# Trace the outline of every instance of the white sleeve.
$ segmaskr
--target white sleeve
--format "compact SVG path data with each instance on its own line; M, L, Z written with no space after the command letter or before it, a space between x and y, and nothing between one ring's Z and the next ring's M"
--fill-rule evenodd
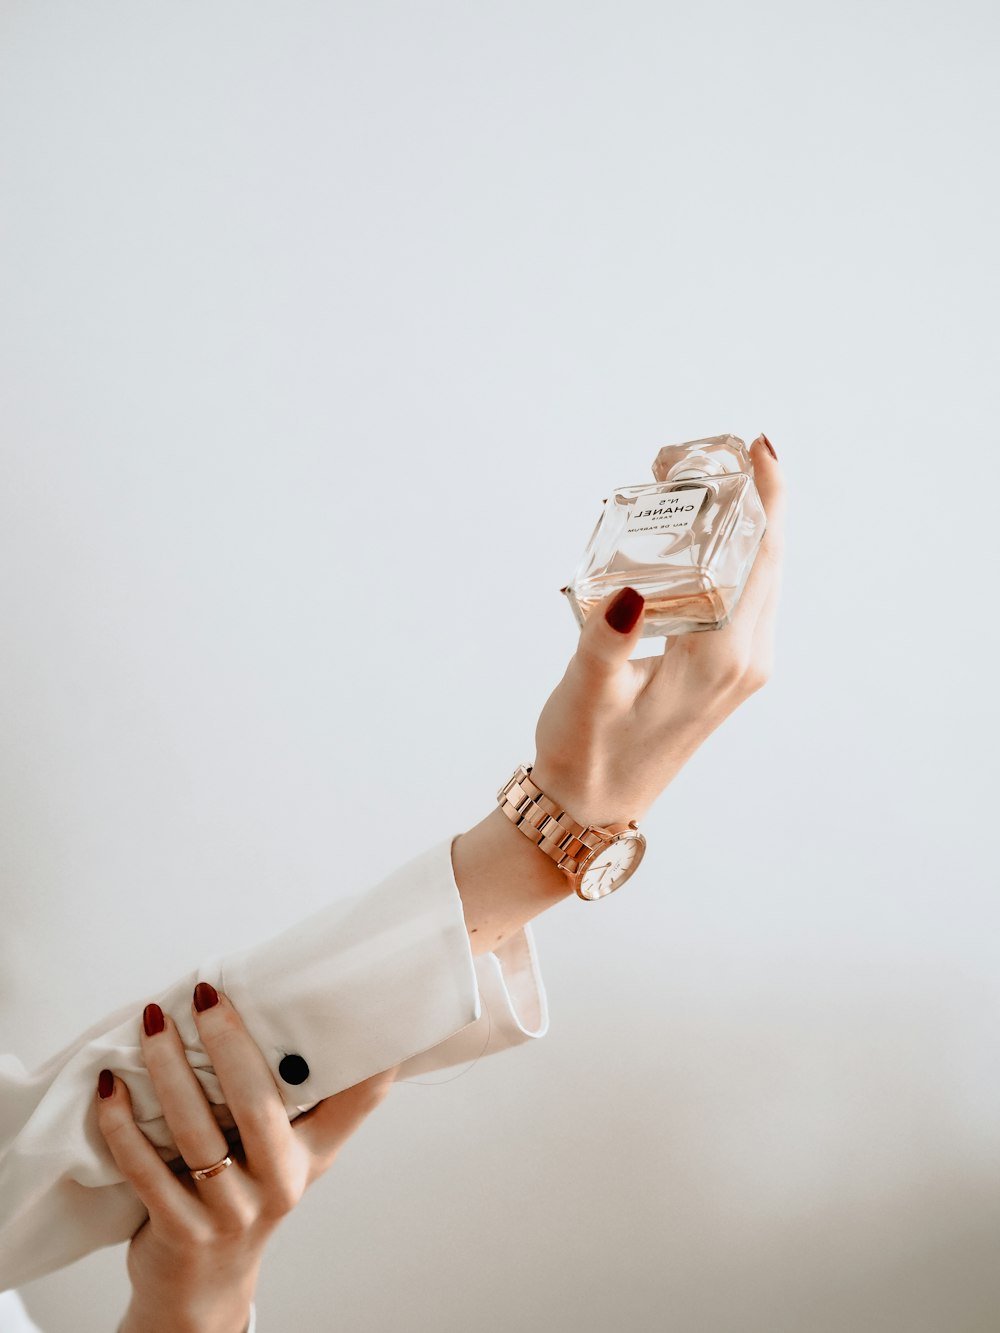
M290 1119L322 1099L397 1063L402 1077L450 1066L543 1035L547 1027L546 1000L527 928L509 939L493 954L472 956L452 863L450 836L390 873L367 892L332 904L263 944L208 962L153 999L172 1016L185 1042L188 1057L224 1129L233 1128L216 1074L200 1041L190 1010L195 982L207 980L229 996L270 1065ZM145 1069L139 1039L142 1002L107 1017L31 1075L11 1056L0 1056L0 1291L50 1272L98 1248L127 1240L146 1217L142 1204L118 1171L97 1127L95 1088L99 1070L110 1068L127 1082L138 1122L166 1160L178 1156Z
M0 1333L43 1333L33 1321L26 1310L17 1292L11 1291L0 1292ZM246 1333L253 1333L250 1329Z
M25 1308L17 1291L8 1290L0 1293L0 1333L44 1333L33 1321ZM254 1303L251 1303L248 1323L243 1333L256 1333L256 1312Z

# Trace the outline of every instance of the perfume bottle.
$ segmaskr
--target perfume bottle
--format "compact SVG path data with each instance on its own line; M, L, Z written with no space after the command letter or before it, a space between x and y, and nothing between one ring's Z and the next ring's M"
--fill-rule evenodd
M655 482L616 488L607 499L579 565L570 583L563 590L581 627L594 606L612 592L632 585L645 598L641 638L724 628L737 604L766 527L766 516L753 479L752 460L743 440L728 434L662 447L652 465Z

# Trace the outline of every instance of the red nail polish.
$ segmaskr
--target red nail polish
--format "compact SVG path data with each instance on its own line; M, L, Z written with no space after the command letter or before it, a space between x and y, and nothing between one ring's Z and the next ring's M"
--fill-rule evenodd
M773 446L766 435L762 431L761 438L772 457L777 461L777 455Z
M150 1002L143 1011L143 1023L145 1034L151 1036L162 1033L164 1029L164 1015L159 1005Z
M103 1069L100 1072L98 1082L98 1094L101 1099L107 1099L114 1093L114 1076L111 1070Z
M194 989L194 1006L197 1012L203 1012L217 1004L219 997L217 991L209 982L199 982Z
M606 610L605 619L612 628L624 634L631 632L642 614L645 599L633 588L626 587L618 592Z

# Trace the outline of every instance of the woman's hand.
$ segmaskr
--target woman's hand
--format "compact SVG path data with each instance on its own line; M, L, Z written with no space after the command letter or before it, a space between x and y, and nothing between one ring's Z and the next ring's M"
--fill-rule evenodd
M600 825L641 819L690 756L729 714L767 681L772 667L783 541L784 491L780 468L761 436L750 446L756 484L767 515L767 529L731 623L723 629L668 637L663 654L629 661L640 636L641 616L628 633L619 632L606 622L605 614L617 593L596 605L582 628L577 650L538 719L532 779L581 822Z
M120 1333L244 1333L264 1248L281 1219L296 1206L308 1186L329 1168L344 1142L387 1094L397 1071L390 1070L322 1102L291 1124L267 1063L230 1002L205 982L196 987L193 1010L200 1037L212 1060L239 1134L240 1148L230 1148L187 1058L175 1023L154 1004L144 1010L142 1048L149 1075L187 1171L175 1175L135 1123L127 1085L104 1070L98 1084L98 1122L113 1157L150 1215L131 1240L127 1262L134 1295ZM221 1162L229 1154L232 1163L208 1179L194 1180L189 1172Z

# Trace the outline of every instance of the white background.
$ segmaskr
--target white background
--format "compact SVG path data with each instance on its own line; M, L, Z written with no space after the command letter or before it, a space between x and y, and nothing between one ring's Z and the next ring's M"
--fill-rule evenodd
M483 1063L443 1087L401 1086L279 1233L259 1288L260 1330L818 1333L994 1333L1000 1322L1000 1074L996 814L997 174L997 10L987 3L719 4L591 3L90 3L0 5L2 472L0 476L0 825L4 1047L34 1065L115 1004L146 996L205 957L261 938L484 817L515 764L532 759L534 722L576 644L577 627L561 595L610 487L644 481L659 445L723 431L771 436L790 486L786 571L775 676L700 751L643 821L650 848L640 876L608 903L561 905L536 927L553 1017L547 1040ZM24 1296L47 1330L112 1329L127 1300L121 1248L30 1285Z

